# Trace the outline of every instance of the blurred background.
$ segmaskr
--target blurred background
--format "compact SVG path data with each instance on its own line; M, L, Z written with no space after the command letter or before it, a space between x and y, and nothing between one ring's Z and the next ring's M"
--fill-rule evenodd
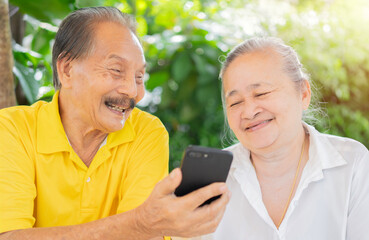
M121 10L135 16L138 23L138 32L144 47L147 62L146 87L148 93L138 107L159 117L167 128L170 136L170 168L178 166L184 149L189 144L209 146L221 148L229 146L233 142L224 133L224 120L220 94L220 81L218 77L220 62L231 48L245 39L256 36L274 36L279 37L296 49L316 88L317 103L322 107L323 111L312 124L322 132L353 138L369 146L369 1L364 0L215 0L38 0L9 0L9 11L12 39L12 50L14 58L13 72L17 104L29 105L40 99L49 101L54 93L52 85L51 52L54 38L60 22L69 13L75 9L88 6L115 6ZM7 4L7 0L0 0L1 5ZM9 17L3 14L2 18Z

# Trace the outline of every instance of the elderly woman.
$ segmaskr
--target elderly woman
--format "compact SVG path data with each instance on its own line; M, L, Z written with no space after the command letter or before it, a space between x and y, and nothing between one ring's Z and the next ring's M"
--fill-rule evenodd
M232 195L224 216L215 233L201 239L242 240L284 239L289 240L312 239L316 240L369 239L369 152L363 145L354 140L320 133L311 126L302 121L304 111L308 109L311 97L311 90L308 76L304 72L301 64L295 51L277 38L254 38L241 43L230 52L223 64L221 75L223 87L223 100L228 123L239 142L227 149L235 155L227 182Z

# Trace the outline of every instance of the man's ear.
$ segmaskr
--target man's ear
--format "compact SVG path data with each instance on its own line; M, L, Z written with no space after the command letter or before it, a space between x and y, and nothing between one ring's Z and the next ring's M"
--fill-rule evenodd
M309 81L305 79L306 80L303 80L301 91L302 95L301 93L303 108L303 110L307 110L310 104L311 98L311 89Z
M60 59L58 59L56 64L58 75L59 80L63 88L70 88L71 86L71 75L72 63L73 61L69 59L69 56L67 55Z

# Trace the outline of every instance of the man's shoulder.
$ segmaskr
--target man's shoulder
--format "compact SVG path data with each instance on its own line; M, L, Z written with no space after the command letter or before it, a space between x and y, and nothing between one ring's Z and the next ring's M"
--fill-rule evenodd
M16 125L25 123L29 123L36 122L38 113L41 107L48 103L43 101L39 101L30 106L16 106L5 108L0 110L0 121L3 125L7 125L9 123Z
M130 121L136 131L142 129L149 130L162 129L166 130L163 124L159 118L149 113L137 108L134 108L132 112L130 117Z

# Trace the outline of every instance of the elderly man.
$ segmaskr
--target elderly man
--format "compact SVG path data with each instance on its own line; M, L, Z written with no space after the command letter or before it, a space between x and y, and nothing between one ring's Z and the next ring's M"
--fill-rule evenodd
M142 48L136 35L134 21L113 7L83 8L72 13L63 21L57 34L53 50L54 85L57 91L51 103L38 102L29 107L21 106L0 110L0 239L134 239L150 239L165 236L194 236L214 231L222 216L229 198L228 190L222 182L213 184L180 198L174 196L173 192L181 180L181 172L177 168L167 178L168 144L168 135L163 125L157 118L134 107L144 96L144 86L145 60ZM198 208L204 201L221 193L221 198L209 205Z

